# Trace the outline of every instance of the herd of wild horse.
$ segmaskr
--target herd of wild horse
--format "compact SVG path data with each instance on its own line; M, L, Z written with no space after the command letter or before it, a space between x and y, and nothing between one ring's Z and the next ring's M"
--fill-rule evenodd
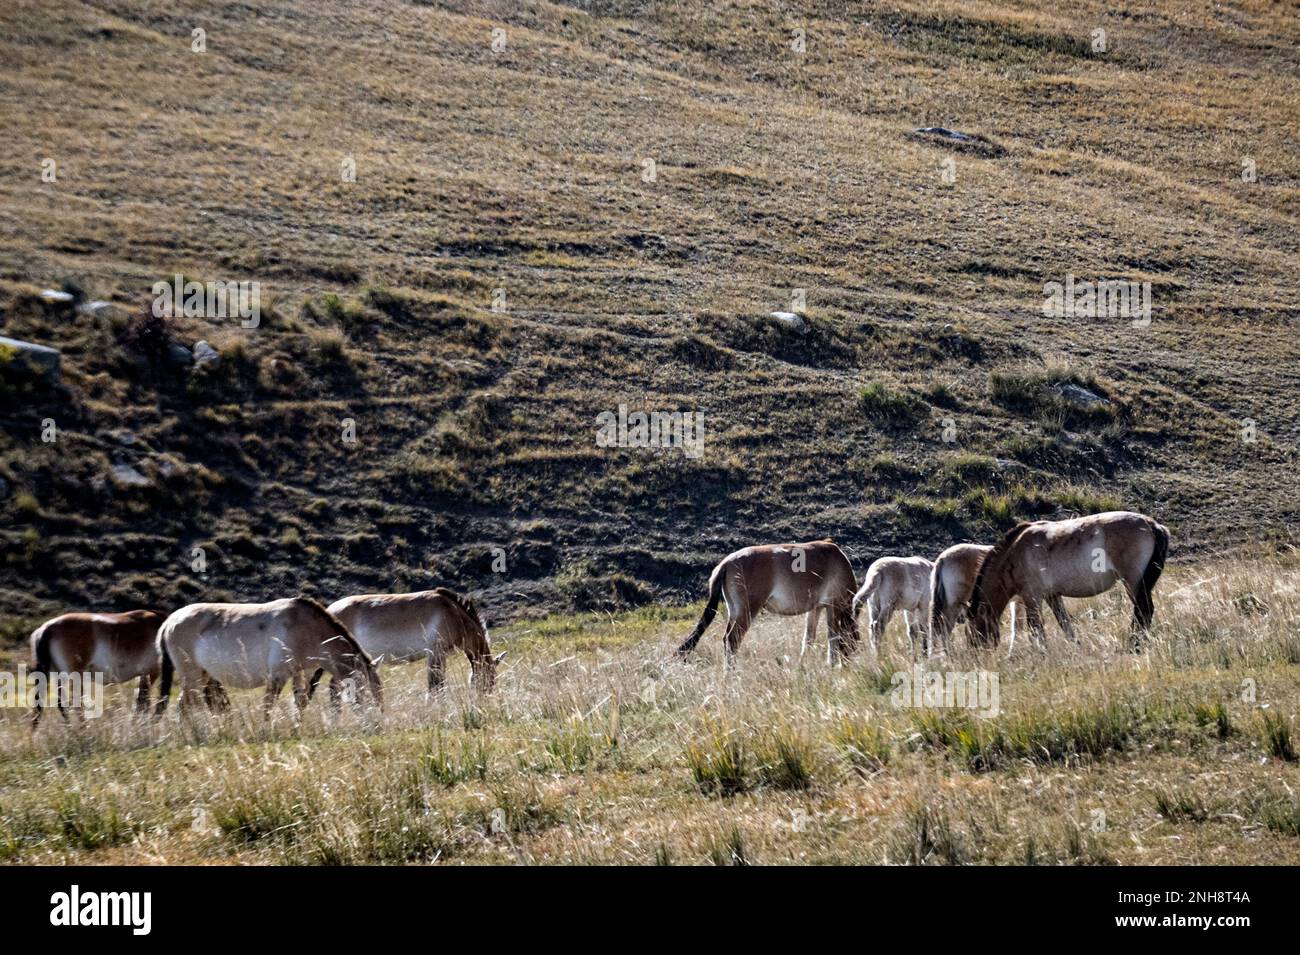
M876 650L890 616L903 609L914 654L919 633L924 654L949 647L952 630L966 620L972 646L997 647L1002 613L1013 599L1021 605L1036 642L1045 640L1040 604L1045 599L1066 636L1076 640L1062 597L1091 597L1121 582L1134 605L1132 648L1136 650L1153 617L1152 591L1164 567L1170 539L1167 529L1146 515L1130 512L1107 512L1069 520L1021 522L992 546L960 543L942 552L934 562L918 557L882 557L870 566L860 590L846 554L829 539L805 543L746 547L726 557L712 571L707 604L695 628L676 652L684 658L697 644L724 600L728 611L724 658L728 667L755 614L764 609L783 615L807 614L803 650L812 646L823 610L827 618L829 662L841 663L857 648L859 610L868 608L870 637ZM166 710L174 675L179 677L181 711L200 700L215 711L229 705L225 689L265 687L264 706L268 714L286 683L292 683L299 710L308 704L322 675L329 673L331 702L367 693L381 707L380 662L426 659L430 692L443 685L446 655L459 648L469 658L472 686L490 691L503 653L492 655L485 623L471 600L442 587L418 593L351 596L326 606L304 596L257 604L192 603L166 617L146 609L117 613L68 613L45 622L31 634L34 671L48 678L38 681L32 723L36 727L51 688L66 719L57 674L98 673L107 685L139 678L136 711L148 710L151 685L158 683L157 715Z

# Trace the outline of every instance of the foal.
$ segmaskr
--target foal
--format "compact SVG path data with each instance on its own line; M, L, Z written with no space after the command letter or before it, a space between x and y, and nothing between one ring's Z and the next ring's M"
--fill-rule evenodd
M162 614L146 610L134 610L122 613L67 613L45 622L33 632L30 639L34 672L45 675L44 687L38 682L31 721L33 730L39 724L52 678L57 680L57 674L86 673L102 673L106 684L116 684L139 678L135 710L139 714L147 710L151 684L160 676L161 662L156 643L156 635L163 618ZM60 714L67 720L62 691L55 686L54 693Z
M933 566L927 559L920 557L882 557L869 566L863 585L853 599L853 613L855 621L864 603L869 609L869 628L874 650L878 652L881 638L890 619L898 609L904 612L909 640L914 657L916 652L916 636L920 633L923 654L929 654L929 640L926 628L930 614L930 579Z
M328 611L345 624L361 646L377 662L428 659L428 691L433 692L443 685L446 654L455 649L462 650L470 661L472 686L485 693L494 687L497 666L507 651L492 656L485 623L472 601L441 586L433 590L406 594L375 594L346 597L331 604Z
M829 633L828 662L844 662L859 642L851 605L857 584L847 556L831 541L827 539L800 544L764 545L744 548L727 556L712 570L708 602L695 628L675 653L683 659L693 650L715 616L719 600L725 600L728 614L724 662L729 669L735 653L754 616L763 608L784 616L807 614L804 643L805 648L814 640L819 613L826 610Z

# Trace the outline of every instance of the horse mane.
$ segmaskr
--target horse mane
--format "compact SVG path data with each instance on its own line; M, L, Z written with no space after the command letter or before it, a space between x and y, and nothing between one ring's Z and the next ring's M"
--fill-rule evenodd
M450 601L486 634L486 622L472 600L445 587L436 587L434 593Z
M305 595L299 595L296 599L298 603L307 607L314 613L325 620L332 627L336 629L336 634L349 643L353 651L357 654L373 668L374 663L345 624L316 599Z
M1003 535L996 545L982 559L976 576L968 609L968 615L973 621L985 600L984 587L988 571L995 562L1000 562L1021 535L1033 522L1021 521Z

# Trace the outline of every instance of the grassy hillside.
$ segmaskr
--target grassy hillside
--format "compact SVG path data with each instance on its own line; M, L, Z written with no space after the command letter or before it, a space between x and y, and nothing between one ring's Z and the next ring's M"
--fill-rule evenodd
M353 592L449 584L482 593L494 617L699 597L708 566L743 542L834 536L864 565L883 552L932 552L957 539L987 539L1018 516L1062 516L1116 504L1152 512L1175 532L1174 560L1244 542L1288 541L1297 517L1296 303L1300 298L1300 157L1296 156L1300 23L1284 4L1223 3L1206 13L1164 0L1113 12L1101 3L819 3L800 10L763 3L219 2L197 17L179 0L14 0L0 10L0 334L61 348L63 381L52 387L0 369L0 612L11 635L56 609ZM178 273L196 279L262 282L262 325L177 318L160 330L138 320L154 281ZM597 448L596 415L618 408L704 412L705 454ZM1042 286L1066 278L1151 281L1154 322L1044 318ZM168 362L168 345L202 339L220 351L221 364L193 371ZM116 307L96 314L43 303L37 292L65 283ZM807 335L763 318L790 304L805 289ZM912 131L942 125L984 138L961 144ZM1101 400L1080 406L1059 397L1063 383L1086 387ZM505 548L507 572L493 573L493 547ZM206 52L191 52L193 29L205 30Z

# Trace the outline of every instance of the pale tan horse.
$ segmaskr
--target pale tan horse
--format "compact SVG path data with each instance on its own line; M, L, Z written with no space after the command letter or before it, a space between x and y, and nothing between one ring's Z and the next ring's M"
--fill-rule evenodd
M930 583L931 592L930 637L935 647L947 652L950 648L950 637L954 628L964 620L983 558L993 550L993 546L963 543L947 548L935 560ZM1009 604L1011 628L1009 646L1014 644L1016 633L1016 600Z
M1104 592L1120 581L1134 604L1132 648L1140 651L1141 633L1150 627L1154 610L1152 592L1168 557L1169 531L1150 517L1135 512L1108 512L1070 520L1023 522L1008 532L983 560L969 607L973 643L995 647L999 639L999 618L1010 598L1020 596L1034 638L1042 645L1045 635L1039 604L1046 599L1065 635L1078 642L1061 597L1090 597Z
M904 613L909 641L914 656L916 652L917 635L921 636L922 652L928 654L927 624L930 613L930 578L933 565L924 557L882 557L873 562L868 569L861 588L853 599L853 613L855 621L864 605L869 609L869 630L874 650L879 651L881 637L894 613L900 610Z
M675 653L684 659L695 647L714 617L720 600L726 601L728 617L723 656L728 668L755 615L764 609L786 616L808 614L805 627L804 648L814 642L819 614L826 612L829 635L828 660L833 663L847 659L858 643L858 634L851 607L857 583L847 556L828 539L800 544L763 545L744 548L727 556L712 570L708 602L694 630Z
M47 694L52 688L61 715L67 719L61 686L71 674L102 674L105 686L139 679L135 709L138 714L147 710L151 685L161 674L161 661L156 642L157 631L163 620L162 614L146 610L134 610L122 613L69 613L54 618L38 626L30 638L34 672L45 676L36 686L32 722L33 730L39 724Z
M472 601L446 588L406 594L373 594L346 597L330 605L328 611L345 624L375 663L427 659L428 687L431 693L443 685L445 660L448 653L459 648L468 658L471 670L471 685L485 693L494 687L497 666L507 651L492 656L486 625Z
M382 690L375 666L343 623L312 598L293 597L260 604L197 603L181 608L166 619L158 630L158 644L165 654L160 689L159 712L166 708L173 667L181 682L181 709L183 714L201 693L213 706L212 684L245 689L265 686L264 707L267 716L285 683L292 682L299 711L308 704L310 675L320 668L330 673L335 680L352 682L369 691L375 703L382 707Z

